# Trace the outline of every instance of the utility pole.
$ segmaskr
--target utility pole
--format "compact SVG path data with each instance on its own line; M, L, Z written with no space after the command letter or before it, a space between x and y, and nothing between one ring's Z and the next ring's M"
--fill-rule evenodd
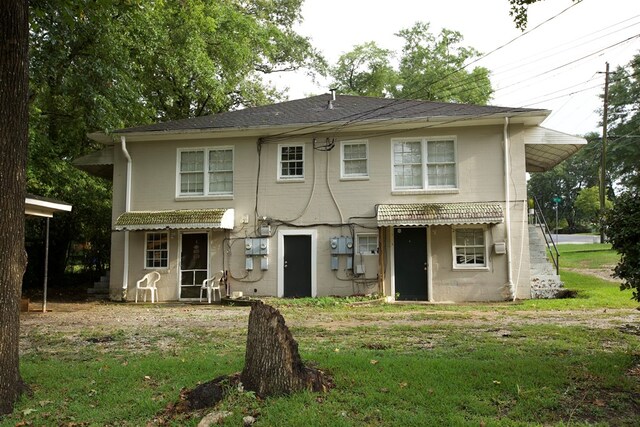
M607 136L608 114L608 97L609 75L609 64L607 61L606 66L605 77L604 98L603 119L602 142L600 172L600 186L599 190L600 214L600 243L605 243L605 236L603 222L605 212L606 178L606 156Z

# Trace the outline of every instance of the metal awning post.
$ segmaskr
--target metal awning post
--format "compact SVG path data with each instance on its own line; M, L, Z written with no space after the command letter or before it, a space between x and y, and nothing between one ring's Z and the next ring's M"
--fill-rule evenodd
M49 233L50 219L48 216L46 219L46 226L45 249L44 273L44 282L43 301L43 305L42 309L43 313L46 313L47 298L48 272L49 243Z

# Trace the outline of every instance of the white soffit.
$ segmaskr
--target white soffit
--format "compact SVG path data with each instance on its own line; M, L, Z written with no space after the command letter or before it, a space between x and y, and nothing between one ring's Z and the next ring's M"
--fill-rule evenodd
M526 161L526 172L544 172L551 169L575 153L587 143L586 139L542 127L535 127L524 130L524 138Z

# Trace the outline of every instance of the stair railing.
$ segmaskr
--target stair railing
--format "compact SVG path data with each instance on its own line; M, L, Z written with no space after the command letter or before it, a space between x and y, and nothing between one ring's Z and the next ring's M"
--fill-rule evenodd
M534 206L534 211L535 223L539 226L542 231L543 236L545 240L545 243L553 263L556 270L556 274L559 275L559 261L560 255L555 242L552 234L537 198L533 194Z

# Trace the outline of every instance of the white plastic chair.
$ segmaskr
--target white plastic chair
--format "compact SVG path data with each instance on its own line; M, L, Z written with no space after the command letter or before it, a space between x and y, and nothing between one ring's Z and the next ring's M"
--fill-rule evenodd
M220 281L224 273L223 271L220 271L212 277L204 280L201 287L200 294L200 302L202 302L203 293L206 289L208 303L212 303L212 293L214 302L215 300L215 292L217 291L220 300L221 300Z
M151 303L157 302L157 288L156 284L160 279L160 274L156 271L152 271L152 272L145 274L142 279L138 280L136 284L136 293L135 302L138 303L138 295L139 291L143 291L143 299L146 303L146 294L148 290L151 295Z

